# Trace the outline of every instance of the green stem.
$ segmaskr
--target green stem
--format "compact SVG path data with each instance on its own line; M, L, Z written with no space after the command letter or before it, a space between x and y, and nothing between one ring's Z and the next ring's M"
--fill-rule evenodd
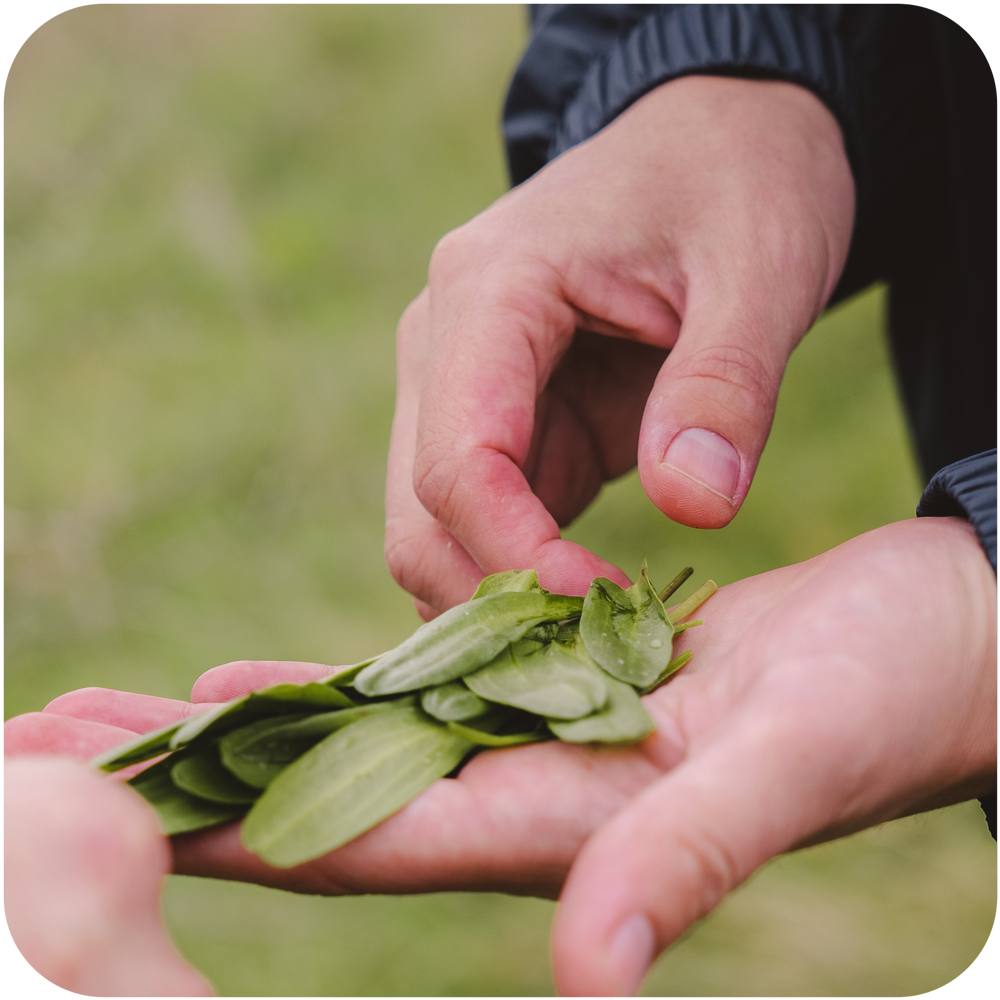
M714 594L719 589L714 581L709 580L683 602L668 613L668 619L673 626L691 614Z
M705 623L701 619L695 619L681 623L675 626L674 631L674 637L691 627L699 626Z
M649 685L640 692L643 695L649 694L656 689L666 680L687 663L692 658L693 654L691 650L684 650L682 653L670 660L662 672L653 683Z
M688 566L681 570L671 582L659 595L660 602L664 602L683 585L684 582L692 575L694 571L692 567Z

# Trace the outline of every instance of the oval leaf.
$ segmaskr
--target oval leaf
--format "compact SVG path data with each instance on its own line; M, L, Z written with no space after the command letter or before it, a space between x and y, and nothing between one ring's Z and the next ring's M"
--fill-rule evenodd
M347 725L378 712L400 707L398 699L354 708L305 716L293 715L265 719L233 731L222 737L219 745L223 764L235 775L248 784L259 789L265 788L291 763L324 738Z
M338 688L315 682L300 685L289 683L278 684L230 701L188 720L176 732L170 742L170 749L176 749L191 744L195 739L209 735L218 736L256 720L299 710L316 710L354 707L356 703Z
M222 764L217 746L210 745L200 753L184 757L171 767L170 778L178 788L190 794L216 803L233 804L250 804L260 795L259 789L250 786L241 781Z
M539 643L528 640L507 647L491 663L464 677L464 683L481 698L513 706L543 716L564 719L579 718L600 709L607 701L608 693L600 672L586 666L570 650L558 643Z
M569 721L548 719L548 727L560 740L573 743L601 742L610 743L632 742L643 739L655 730L655 723L644 707L638 695L631 686L609 677L607 683L609 694L608 702L601 710L583 718Z
M480 716L489 710L489 705L460 682L451 682L446 684L429 688L421 693L421 708L435 719L446 722L454 721L459 722Z
M111 749L92 759L90 765L108 772L113 772L153 758L169 751L172 737L185 723L185 719L139 736L132 740Z
M170 770L175 764L168 760L154 765L127 782L153 806L161 832L165 835L174 835L216 825L234 820L246 812L246 807L213 802L192 795L177 787L171 779Z
M660 676L672 656L673 626L655 590L649 582L644 561L636 583L626 591L607 578L597 578L592 583L586 599L580 622L580 632L589 654L607 673L620 680L644 689Z
M473 746L414 707L397 711L378 713L334 733L307 752L278 776L249 812L241 830L244 845L275 867L291 867L327 853L351 840L401 808L435 780L452 771Z
M583 603L581 599L533 591L492 594L457 606L422 626L408 639L361 672L354 681L355 689L368 696L392 694L450 682L488 663L509 643L518 639L530 628L544 621L559 620L580 614Z
M484 577L471 599L474 600L495 594L509 592L530 592L549 593L542 590L535 570L525 570L521 571L511 570Z

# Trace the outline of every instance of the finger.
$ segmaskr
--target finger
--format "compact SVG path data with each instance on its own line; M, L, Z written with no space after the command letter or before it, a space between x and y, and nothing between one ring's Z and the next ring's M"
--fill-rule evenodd
M310 662L284 661L234 661L210 669L198 678L192 688L192 700L195 712L210 706L204 703L221 703L278 683L304 684L327 677L336 672L338 667Z
M45 712L25 714L13 717L4 724L4 751L6 755L43 754L64 755L87 761L105 751L135 738L135 731L117 726Z
M467 281L468 261L456 261L442 281L447 290L439 294L432 283L431 315L434 350L428 362L420 403L413 485L419 501L474 559L486 574L509 569L537 569L544 586L561 593L583 594L595 576L607 576L627 585L623 572L576 544L562 539L556 521L530 487L522 471L531 450L536 399L573 336L577 315L553 284L533 267L511 265L496 283Z
M438 616L440 612L436 608L425 602L417 598L413 598L413 604L415 609L424 622L427 622Z
M562 995L634 995L656 956L769 858L788 849L820 825L831 807L817 799L814 789L823 783L806 752L782 753L781 722L765 718L686 762L645 790L596 832L579 853L564 888L553 931L553 956L556 982Z
M159 892L169 865L169 850L151 811L136 794L69 761L22 758L5 765L5 911L10 931L21 953L38 972L61 987L79 994L102 996L154 995L171 996L211 996L207 983L177 953L166 934L160 914Z
M413 475L420 393L426 362L427 341L429 334L428 298L426 290L407 310L400 322L397 341L397 395L387 467L385 558L390 571L397 582L423 605L416 608L424 619L470 598L483 574L475 562L454 538L422 505L414 492Z
M746 316L715 303L704 308L694 295L677 343L661 369L647 403L640 435L638 466L643 487L654 504L671 519L698 528L722 527L732 519L746 496L771 427L782 375L795 340L788 331L759 330L748 324Z
M194 705L188 702L105 688L91 687L69 692L58 697L45 706L44 712L97 722L129 730L134 733L146 733L181 720L211 707L211 705Z

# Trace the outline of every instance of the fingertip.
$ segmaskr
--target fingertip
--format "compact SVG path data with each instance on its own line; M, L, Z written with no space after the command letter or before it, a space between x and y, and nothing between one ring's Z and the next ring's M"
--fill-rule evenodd
M653 923L645 913L635 912L627 915L611 928L605 939L587 941L560 921L561 910L553 930L553 971L560 996L636 996L658 953L659 945Z
M657 949L656 933L649 918L644 913L633 913L621 922L611 939L608 949L609 965L618 982L617 996L635 996L648 972L656 955Z
M233 661L210 669L200 676L192 686L191 703L221 703L273 684L284 682L303 684L331 675L337 668L333 666L308 662L284 661Z
M4 723L4 752L8 757L32 754L72 757L84 761L136 737L134 731L94 721L51 713L35 712L13 717Z
M663 461L653 463L640 464L640 481L649 499L665 516L678 523L699 529L714 529L724 527L730 523L740 508L741 501L729 498L676 467Z
M722 435L704 427L688 427L676 434L666 449L662 459L663 465L684 475L688 478L731 502L735 497L740 478L741 462L736 448Z
M429 604L423 601L418 598L414 597L412 601L415 610L424 622L428 622L439 616L441 612Z
M596 555L581 545L557 537L544 543L534 553L533 565L525 567L536 569L542 586L551 592L573 596L586 596L593 578L605 577L626 588L631 585L631 580L620 568Z

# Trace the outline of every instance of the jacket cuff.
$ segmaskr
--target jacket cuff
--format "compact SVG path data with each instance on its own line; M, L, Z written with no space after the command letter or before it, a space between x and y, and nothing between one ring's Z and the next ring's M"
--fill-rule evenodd
M935 474L925 490L917 508L917 516L958 516L967 519L972 524L995 573L997 568L997 452L993 449L949 465Z
M858 137L856 102L850 62L833 25L801 8L772 5L733 5L664 5L638 23L628 34L619 38L588 66L577 92L566 105L548 150L549 160L598 132L644 94L667 80L698 73L791 81L812 90L831 110L842 127L849 158L857 174Z
M970 521L995 572L997 567L997 495L996 448L949 465L935 474L924 492L916 511L917 516L960 516ZM992 836L997 840L997 799L995 793L979 800Z

